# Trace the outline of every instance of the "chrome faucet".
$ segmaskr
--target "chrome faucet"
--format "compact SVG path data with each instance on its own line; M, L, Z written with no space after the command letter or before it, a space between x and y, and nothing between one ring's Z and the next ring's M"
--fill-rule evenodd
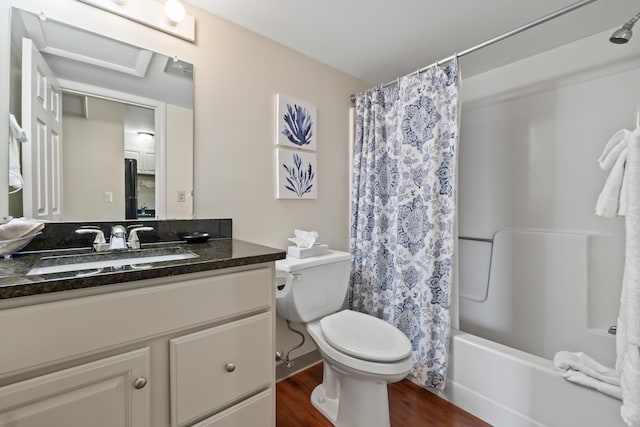
M76 233L81 234L95 234L96 236L93 242L93 251L100 252L110 250L139 249L140 247L138 232L147 231L152 231L154 228L141 224L137 224L127 227L130 229L128 241L126 237L127 232L124 226L120 225L114 225L111 230L110 241L109 243L106 242L103 231L98 226L83 226L76 230Z

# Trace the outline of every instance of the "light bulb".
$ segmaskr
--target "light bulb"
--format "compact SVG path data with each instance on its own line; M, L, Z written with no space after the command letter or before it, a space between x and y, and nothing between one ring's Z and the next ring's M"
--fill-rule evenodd
M168 18L171 25L176 25L185 18L185 10L183 5L177 0L167 0L165 4L165 12Z

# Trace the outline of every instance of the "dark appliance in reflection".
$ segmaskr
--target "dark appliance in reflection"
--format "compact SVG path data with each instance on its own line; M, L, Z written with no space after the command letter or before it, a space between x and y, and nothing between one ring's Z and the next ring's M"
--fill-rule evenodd
M137 159L125 159L125 219L137 219L138 200L137 181Z

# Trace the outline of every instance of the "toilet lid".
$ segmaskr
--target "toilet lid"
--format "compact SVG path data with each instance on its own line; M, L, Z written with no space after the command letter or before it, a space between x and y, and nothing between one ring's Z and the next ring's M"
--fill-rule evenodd
M357 358L371 361L388 362L401 360L411 355L411 344L408 338L398 329L384 321L372 316L350 310L345 310L325 317L319 322L324 337L330 345L344 353Z

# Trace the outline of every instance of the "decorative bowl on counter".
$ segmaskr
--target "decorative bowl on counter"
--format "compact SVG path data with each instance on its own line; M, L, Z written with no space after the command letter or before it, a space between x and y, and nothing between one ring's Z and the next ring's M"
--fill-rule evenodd
M0 256L2 256L6 259L11 259L11 255L19 251L29 244L35 237L41 234L41 232L36 233L19 238L7 240L0 240Z
M203 243L209 240L211 236L208 232L195 231L188 233L180 233L179 236L182 240L184 240L188 243Z

